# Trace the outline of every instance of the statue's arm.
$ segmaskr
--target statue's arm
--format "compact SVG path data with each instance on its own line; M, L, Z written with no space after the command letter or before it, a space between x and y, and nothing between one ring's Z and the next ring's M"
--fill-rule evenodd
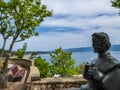
M98 71L96 67L94 67L90 69L90 71L93 75L93 80L97 82L101 82L105 75L101 72L99 70Z

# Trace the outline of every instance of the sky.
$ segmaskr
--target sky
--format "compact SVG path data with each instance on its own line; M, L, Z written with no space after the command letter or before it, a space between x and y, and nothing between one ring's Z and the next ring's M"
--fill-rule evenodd
M15 50L22 47L24 42L27 42L27 50L40 51L45 51L52 50L56 49L60 47L65 48L72 48L83 47L87 47L91 46L91 37L92 33L97 32L104 32L108 34L110 38L111 42L112 45L116 44L120 44L120 17L118 14L118 10L112 7L111 6L111 0L42 0L42 3L48 6L48 10L53 10L53 16L45 19L45 20L40 26L35 29L38 30L40 34L39 37L32 37L29 39L23 42L17 43L15 44L14 49Z

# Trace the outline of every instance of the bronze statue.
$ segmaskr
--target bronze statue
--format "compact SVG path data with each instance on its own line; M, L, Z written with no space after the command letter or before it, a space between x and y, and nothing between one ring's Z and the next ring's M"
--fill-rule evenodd
M88 80L88 83L84 85L81 86L80 90L120 90L120 63L117 59L112 56L111 55L108 51L110 48L111 44L109 38L109 37L106 33L102 32L98 32L100 33L93 33L92 38L92 43L93 43L92 45L94 49L94 52L97 53L98 53L98 58L95 59L91 62L93 63L86 63L85 68L83 75L84 78Z

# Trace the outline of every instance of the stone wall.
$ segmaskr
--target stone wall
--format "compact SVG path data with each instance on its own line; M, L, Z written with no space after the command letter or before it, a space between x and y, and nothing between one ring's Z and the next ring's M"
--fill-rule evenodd
M85 79L77 77L76 78L74 77L70 78L51 78L43 79L40 81L33 82L27 83L27 90L61 90L69 88L78 88L82 85L88 82L85 80Z
M14 63L21 66L22 67L26 69L30 68L31 65L32 67L32 61L28 59L18 58L10 58L8 63L10 64L14 64Z

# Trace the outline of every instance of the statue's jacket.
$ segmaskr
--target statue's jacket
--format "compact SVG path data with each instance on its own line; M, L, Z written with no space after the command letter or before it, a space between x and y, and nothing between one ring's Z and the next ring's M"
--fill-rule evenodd
M98 70L102 73L103 73L104 76L101 81L102 85L102 86L104 89L105 90L120 90L120 63L116 58L112 57L110 53L108 52L104 53L106 54L100 54L97 59L96 59L94 63L95 67L97 67Z

